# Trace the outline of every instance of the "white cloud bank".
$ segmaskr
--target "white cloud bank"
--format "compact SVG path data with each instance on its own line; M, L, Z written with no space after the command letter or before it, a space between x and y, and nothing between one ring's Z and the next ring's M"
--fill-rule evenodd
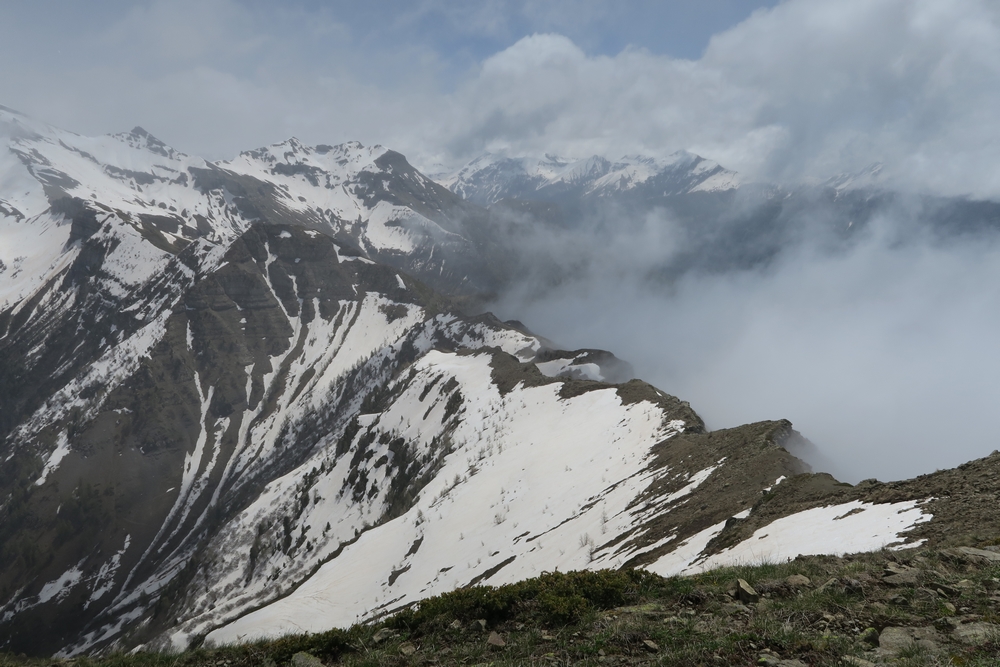
M471 154L483 149L527 153L555 151L579 156L688 148L753 177L785 181L859 171L874 162L885 162L896 187L989 197L1000 195L1000 125L993 110L1000 107L1000 7L975 0L944 3L927 0L796 0L757 12L740 25L714 37L700 61L684 61L629 49L613 57L590 57L560 35L530 36L484 62L476 76L452 96L453 110L440 139L457 154Z
M611 350L634 365L640 377L690 402L713 430L768 419L790 419L801 433L816 443L825 459L813 464L852 483L865 478L900 479L951 467L1000 449L1000 353L1000 233L953 236L930 230L920 223L928 214L919 204L889 207L846 246L830 242L832 230L812 229L787 245L771 262L750 270L690 271L668 285L648 281L649 272L684 251L689 238L670 218L655 213L642 223L616 219L610 228L573 230L572 239L529 239L530 245L558 248L553 260L568 267L586 267L553 290L539 295L529 276L522 292L514 291L494 307L501 317L515 317L565 348L596 347Z

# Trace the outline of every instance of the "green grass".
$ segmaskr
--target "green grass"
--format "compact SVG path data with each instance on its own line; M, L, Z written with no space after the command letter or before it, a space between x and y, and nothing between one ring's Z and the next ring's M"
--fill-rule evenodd
M204 647L175 655L146 653L81 657L73 662L80 667L239 667L288 665L296 653L305 652L327 663L349 666L466 665L752 665L764 654L802 661L806 665L840 665L844 655L878 661L871 642L874 633L891 626L920 627L937 634L934 646L915 645L880 658L899 666L961 665L979 667L1000 665L1000 643L995 641L976 646L961 645L951 635L952 624L961 621L1000 623L1000 568L955 562L934 551L902 553L881 552L844 558L808 557L785 563L724 568L688 578L664 578L642 571L615 571L552 573L507 586L466 588L423 601L419 606L373 624L234 646ZM907 562L920 570L916 585L892 587L881 580L888 560ZM747 580L762 596L757 603L742 605L728 595L738 577ZM42 667L54 661L0 655L0 666ZM795 588L784 580L794 573L810 577L811 585ZM503 647L487 643L492 632L504 640Z

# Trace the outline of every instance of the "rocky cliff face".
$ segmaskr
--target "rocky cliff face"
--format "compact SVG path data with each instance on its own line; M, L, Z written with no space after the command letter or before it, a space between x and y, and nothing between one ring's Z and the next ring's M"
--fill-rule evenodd
M766 422L710 433L688 404L640 381L610 353L593 350L562 351L516 324L464 313L463 305L503 283L505 248L486 211L428 180L393 151L356 145L306 147L293 140L215 164L180 154L140 129L114 137L80 138L0 109L5 148L0 164L0 453L0 649L45 654L72 654L112 647L181 648L206 637L221 642L374 619L430 595L473 584L509 582L559 568L643 567L670 575L753 557L866 550L946 538L959 506L925 484L847 486L808 471L794 453L803 443L787 421ZM974 513L990 516L988 503L970 503Z

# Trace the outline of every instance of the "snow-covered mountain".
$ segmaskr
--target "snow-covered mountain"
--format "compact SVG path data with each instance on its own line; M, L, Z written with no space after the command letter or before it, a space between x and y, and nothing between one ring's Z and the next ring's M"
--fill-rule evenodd
M692 406L632 377L628 365L599 350L562 351L516 323L464 312L462 306L504 278L489 213L417 173L398 152L355 144L309 147L292 140L215 163L180 154L142 130L86 139L0 109L0 492L0 650L73 654L113 647L181 648L204 638L219 642L368 620L456 586L512 581L552 568L644 567L668 575L750 558L845 552L951 539L962 520L989 527L998 521L988 505L968 508L934 489L946 475L910 483L851 487L811 473L795 454L809 445L782 420L708 433ZM977 489L1000 461L977 462Z
M532 199L556 201L585 197L606 197L627 193L633 196L666 197L699 192L723 192L737 189L741 183L739 175L711 161L685 151L679 151L665 158L642 156L626 156L614 161L598 156L582 159L570 159L547 155L543 157L510 157L488 154L478 157L456 172L436 175L438 182L470 201L487 207L504 199Z

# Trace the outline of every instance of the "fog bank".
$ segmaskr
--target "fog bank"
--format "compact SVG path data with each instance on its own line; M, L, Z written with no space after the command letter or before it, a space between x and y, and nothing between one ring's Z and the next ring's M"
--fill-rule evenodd
M993 233L945 237L919 224L923 211L899 206L876 218L847 244L830 244L830 235L813 231L754 269L715 271L691 270L668 282L650 279L650 269L671 262L687 241L685 232L662 212L628 224L617 221L612 236L597 226L575 231L569 244L552 235L555 256L578 271L556 288L540 294L527 279L494 306L500 316L515 317L565 348L602 347L633 363L640 377L690 402L713 430L761 420L787 418L830 459L829 472L851 483L864 478L899 479L954 466L998 449L1000 424L1000 243ZM530 242L537 253L541 241L536 237Z

